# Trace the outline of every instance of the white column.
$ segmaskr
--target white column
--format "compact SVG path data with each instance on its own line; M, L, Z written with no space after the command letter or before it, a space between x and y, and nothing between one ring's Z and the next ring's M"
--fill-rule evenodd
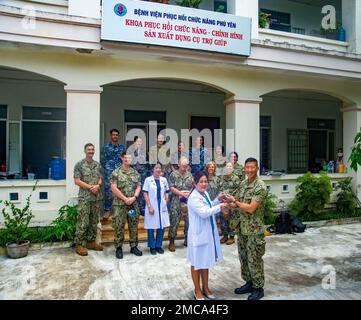
M349 44L349 51L361 54L361 0L342 0L342 23L343 27L346 31L346 39Z
M100 155L100 95L103 89L97 86L91 87L84 87L68 85L64 87L67 94L67 114L66 137L66 195L68 200L77 197L78 191L78 187L74 185L73 176L74 164L85 157L84 150L84 145L89 142L94 144L95 148L94 160L99 161Z
M233 14L238 16L249 17L252 19L252 27L251 38L253 39L257 39L258 37L258 33L259 11L259 5L258 0L227 0L227 7L228 13Z
M77 16L81 16L91 18L95 18L100 19L100 0L69 0L68 3L68 14L70 15Z
M260 161L260 147L259 143L260 139L260 104L263 100L259 98L253 99L237 99L233 97L225 101L226 113L226 126L228 130L233 128L234 150L232 144L227 143L227 154L232 151L236 151L239 156L239 162L242 163L249 157L253 157ZM228 141L233 138L228 135Z
M356 135L361 129L361 107L355 106L351 106L353 107L348 107L341 110L343 113L343 143L344 163L347 164L348 172L353 178L352 184L353 188L357 195L361 201L361 167L359 167L357 173L350 169L350 165L348 162L349 157L351 153L352 148L354 144L354 139Z

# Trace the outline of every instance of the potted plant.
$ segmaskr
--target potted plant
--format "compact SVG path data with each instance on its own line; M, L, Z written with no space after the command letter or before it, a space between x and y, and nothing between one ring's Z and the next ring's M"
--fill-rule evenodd
M214 11L217 12L223 13L227 13L227 2L225 1L215 1L214 4Z
M2 214L4 218L4 222L6 229L5 233L8 243L6 244L7 254L10 258L21 258L27 256L30 245L30 241L26 240L28 235L28 226L31 220L34 216L30 207L30 200L32 193L35 189L37 183L34 184L31 194L26 198L26 202L24 208L18 208L13 202L6 200L0 200L0 204L5 205L2 209Z
M262 28L269 29L270 27L270 16L272 15L267 13L261 12L259 14L259 27Z
M175 1L177 5L185 7L198 8L199 8L199 6L202 1L203 0L177 0Z

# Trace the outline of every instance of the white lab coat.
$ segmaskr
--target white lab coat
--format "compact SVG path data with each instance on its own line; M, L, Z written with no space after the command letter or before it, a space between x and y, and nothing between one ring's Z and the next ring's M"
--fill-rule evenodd
M210 207L208 203L200 193L195 189L188 198L188 209L189 223L188 236L187 259L196 270L201 269L208 269L214 266L216 262L223 260L215 215L216 213L220 212L220 204L217 198L212 202L207 192L206 194L213 207ZM212 230L210 219L213 219L214 230Z
M150 176L145 179L143 186L143 191L147 191L151 205L154 209L154 214L149 214L149 209L146 205L145 211L144 222L144 229L156 229L168 227L170 224L168 211L167 204L165 200L165 194L169 189L168 183L166 178L160 176L161 196L161 206L160 213L158 209L157 194L157 187L154 176Z

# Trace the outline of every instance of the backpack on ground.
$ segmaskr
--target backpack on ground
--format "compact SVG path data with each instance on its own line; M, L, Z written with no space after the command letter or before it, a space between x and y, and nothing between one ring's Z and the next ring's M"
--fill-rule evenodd
M275 232L277 234L286 234L301 233L305 231L306 227L306 225L301 222L297 217L291 215L286 211L284 211L279 214L280 215L276 218L274 226Z
M275 232L276 234L280 234L293 233L291 226L291 218L290 214L286 211L282 211L277 217L275 221L274 228L275 226Z
M298 218L294 216L290 216L291 222L291 228L293 232L300 233L304 232L306 228L306 225L301 222Z

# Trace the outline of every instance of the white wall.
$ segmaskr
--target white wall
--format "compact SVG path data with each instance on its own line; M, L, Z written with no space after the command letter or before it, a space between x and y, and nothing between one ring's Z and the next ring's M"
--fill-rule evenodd
M311 30L320 31L321 27L321 22L324 15L321 12L321 8L313 5L307 5L291 1L285 0L259 0L259 9L267 9L291 14L291 27L304 28L306 29L306 34L310 35ZM333 5L336 7L337 20L342 20L342 15L341 10L340 1L336 0L330 0L328 4Z
M0 5L4 5L21 8L23 13L27 14L29 16L33 16L35 10L63 14L67 14L68 10L68 1L66 0L10 0L1 0Z
M50 83L46 81L16 80L0 80L0 104L7 105L9 112L9 120L21 120L22 106L45 107L65 107L66 105L64 87L61 83ZM0 72L0 78L3 76Z
M30 225L32 226L47 225L56 218L60 207L66 204L65 185L65 180L58 181L48 180L39 180L38 184L30 200L30 206L35 217L32 220ZM24 208L26 202L26 198L31 194L33 185L34 185L35 181L19 180L0 180L0 199L5 200L9 200L9 192L15 192L19 193L19 201L14 204L20 208ZM49 201L39 200L39 192L48 192ZM3 228L3 216L0 214L0 228ZM4 206L0 204L0 208L1 210Z
M271 154L272 168L276 170L287 170L287 129L307 129L307 118L324 119L336 119L335 142L335 151L343 145L342 136L342 114L340 110L342 104L335 102L329 102L310 100L297 100L289 98L280 98L264 96L261 106L261 115L266 115L271 116L272 129L271 130Z

